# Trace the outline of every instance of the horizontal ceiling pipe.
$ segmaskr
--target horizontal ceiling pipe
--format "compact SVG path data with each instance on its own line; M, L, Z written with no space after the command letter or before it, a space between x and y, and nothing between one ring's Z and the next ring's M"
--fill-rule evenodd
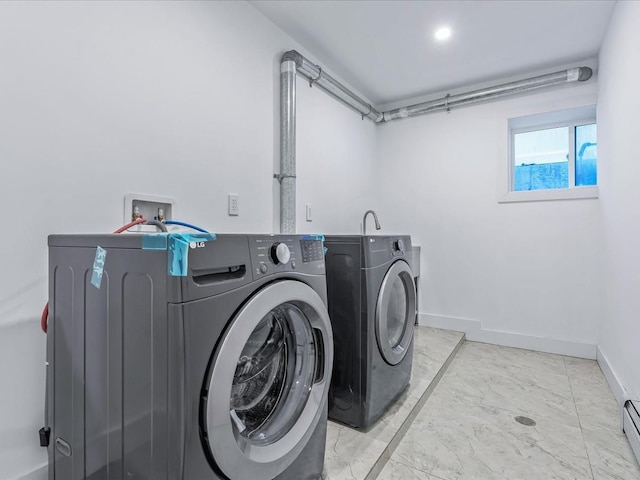
M588 80L592 75L592 69L588 67L579 67L553 73L482 89L455 95L448 95L439 99L421 103L388 111L383 113L383 121L387 122L395 119L409 117L439 111L447 111L452 108L487 101L554 85Z
M363 117L367 117L375 122L379 122L383 120L383 115L370 104L343 85L320 67L307 59L295 50L292 50L285 53L282 58L282 62L289 61L295 62L297 72L309 80L310 85L316 85L330 94L359 112Z
M280 232L285 233L296 233L296 148L295 144L296 128L296 90L295 77L298 73L308 79L311 85L316 85L360 113L363 119L366 117L377 123L387 122L396 119L440 111L448 111L452 108L483 102L558 84L589 80L592 75L592 69L588 67L579 67L455 95L448 95L443 98L396 109L385 112L381 112L340 83L320 67L307 59L294 49L283 54L281 61L280 136L280 173L274 175L280 182Z

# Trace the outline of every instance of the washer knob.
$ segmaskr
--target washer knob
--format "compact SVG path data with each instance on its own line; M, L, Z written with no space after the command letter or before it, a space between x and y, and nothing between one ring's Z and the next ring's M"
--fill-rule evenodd
M290 259L290 251L287 245L283 243L277 242L272 245L270 250L270 254L271 258L276 265L280 263L283 264L287 264Z
M400 239L393 241L392 246L393 251L396 251L403 252L404 248L403 247L403 243L401 239Z

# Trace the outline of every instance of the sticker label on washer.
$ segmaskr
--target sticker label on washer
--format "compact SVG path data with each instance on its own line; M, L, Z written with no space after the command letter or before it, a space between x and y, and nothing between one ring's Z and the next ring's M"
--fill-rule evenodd
M98 289L100 289L103 275L107 252L106 250L99 246L97 246L94 260L93 264L93 268L91 280L91 284Z

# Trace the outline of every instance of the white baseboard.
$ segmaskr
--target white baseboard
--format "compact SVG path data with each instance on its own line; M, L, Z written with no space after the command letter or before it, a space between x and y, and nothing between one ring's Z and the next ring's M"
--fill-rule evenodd
M28 473L20 476L14 480L46 480L48 475L48 464L46 463L41 465Z
M620 381L614 371L608 359L599 345L597 348L597 361L620 407L624 406L624 402L630 398L629 394Z
M587 344L558 339L519 334L518 333L479 329L478 331L468 333L466 336L468 340L537 351L596 360L596 344Z
M480 320L474 320L420 313L419 318L419 324L432 327L464 332L467 340L550 353L590 359L596 359L597 345L544 337L495 330L483 329Z
M460 318L419 313L418 320L419 325L467 333L473 330L479 330L481 327L481 322L477 320L464 319Z

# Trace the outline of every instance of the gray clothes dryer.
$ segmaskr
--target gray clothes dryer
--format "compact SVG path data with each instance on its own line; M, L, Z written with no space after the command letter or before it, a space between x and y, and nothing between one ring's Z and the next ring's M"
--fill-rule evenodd
M329 418L354 427L366 430L374 424L402 393L409 383L412 368L414 323L416 316L416 293L413 273L411 269L411 238L407 236L325 236L329 312L334 332L334 367L329 395Z
M171 234L149 235L127 234L123 235L53 235L49 237L50 279L50 312L47 345L47 430L49 437L49 479L94 480L313 479L322 474L326 436L327 400L333 353L332 332L326 306L325 268L321 238L296 235L202 235Z

